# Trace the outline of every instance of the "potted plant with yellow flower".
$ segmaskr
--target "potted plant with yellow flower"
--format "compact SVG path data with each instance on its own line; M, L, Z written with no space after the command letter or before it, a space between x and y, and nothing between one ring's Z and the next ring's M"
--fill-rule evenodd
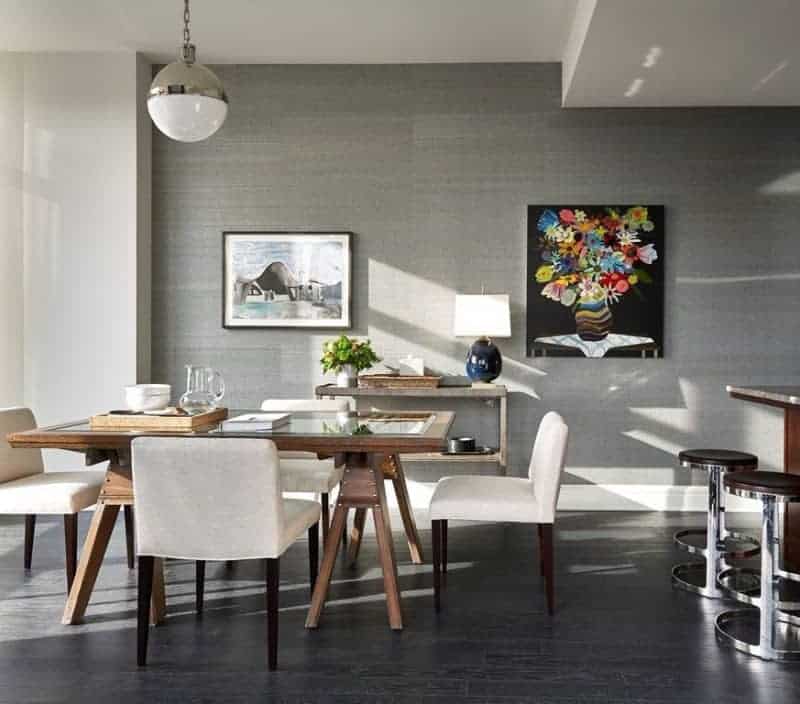
M358 372L370 368L376 363L381 361L372 348L370 340L359 340L343 335L337 339L326 341L323 346L323 355L320 361L324 372L333 372L337 374L337 387L353 387L357 385L357 378Z

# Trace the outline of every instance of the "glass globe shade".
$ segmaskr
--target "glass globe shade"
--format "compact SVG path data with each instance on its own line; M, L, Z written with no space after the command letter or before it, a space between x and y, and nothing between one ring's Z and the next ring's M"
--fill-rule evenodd
M227 99L222 84L214 73L201 64L178 61L166 66L156 75L150 88L147 106L151 118L160 131L174 140L185 142L196 142L208 138L222 126L228 111Z

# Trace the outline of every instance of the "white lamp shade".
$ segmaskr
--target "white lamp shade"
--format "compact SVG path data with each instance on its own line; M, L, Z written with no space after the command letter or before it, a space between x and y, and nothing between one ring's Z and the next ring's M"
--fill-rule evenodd
M191 45L183 48L192 60L188 62L181 60L169 64L159 71L151 85L147 102L148 111L152 120L159 130L172 139L184 142L195 142L203 140L215 133L222 126L228 111L227 97L221 81L210 69L193 61L194 49Z
M219 99L200 95L170 94L149 97L147 104L151 119L161 132L172 139L183 142L195 142L204 140L216 132L224 122L228 109L227 103Z
M480 294L478 295L456 295L455 300L454 329L454 335L458 337L482 337L507 338L511 336L509 295L503 294Z

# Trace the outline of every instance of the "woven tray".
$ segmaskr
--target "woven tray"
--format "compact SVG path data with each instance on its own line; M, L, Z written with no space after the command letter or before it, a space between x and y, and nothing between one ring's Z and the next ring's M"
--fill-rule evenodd
M228 408L218 408L211 411L190 416L182 415L169 416L147 415L101 414L90 417L90 427L94 430L115 430L188 431L217 423L227 418L228 414Z
M358 376L359 387L374 388L403 389L406 388L434 388L438 387L441 380L441 376L389 375L374 374Z

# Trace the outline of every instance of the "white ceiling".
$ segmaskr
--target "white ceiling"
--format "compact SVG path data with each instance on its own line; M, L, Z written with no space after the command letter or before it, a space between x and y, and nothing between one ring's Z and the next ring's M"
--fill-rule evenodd
M745 105L800 105L800 42L797 37L800 24L800 0L598 0L585 33L571 81L564 81L564 106L573 107L621 106L628 107Z
M361 63L560 61L562 49L574 12L576 0L191 0L192 38L198 49L198 60L207 63ZM0 49L15 51L95 51L132 50L144 52L154 62L172 61L182 40L183 0L0 0Z
M800 0L192 0L192 38L198 49L198 59L205 63L398 63L429 62L531 62L564 61L563 104L567 107L625 106L800 105L800 41L796 40L800 17ZM155 63L173 60L182 37L182 0L0 0L0 51L140 51Z

